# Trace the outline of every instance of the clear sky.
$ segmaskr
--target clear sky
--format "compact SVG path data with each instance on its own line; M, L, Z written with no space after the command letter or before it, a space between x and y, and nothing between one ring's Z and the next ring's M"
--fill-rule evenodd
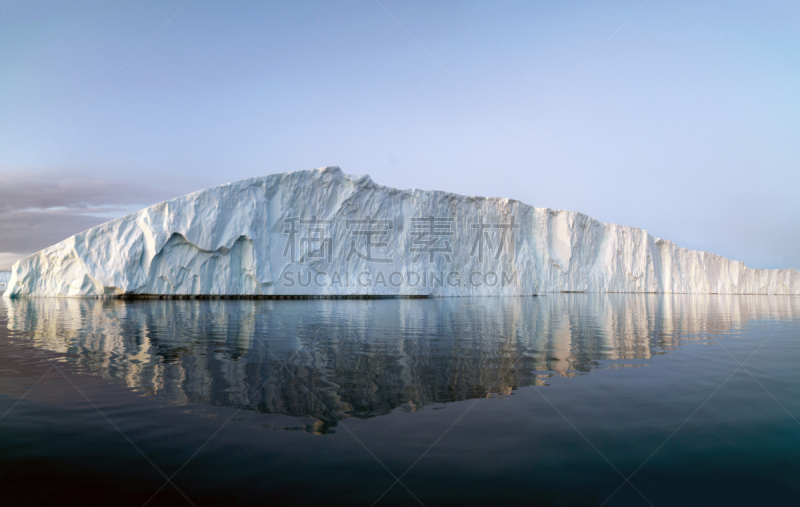
M351 174L370 174L376 182L391 186L515 198L535 206L580 211L600 220L639 227L689 248L711 251L761 268L800 267L800 3L709 1L456 2L436 1L279 2L133 1L74 2L0 1L0 270L17 259L94 225L171 197L246 177L336 164Z

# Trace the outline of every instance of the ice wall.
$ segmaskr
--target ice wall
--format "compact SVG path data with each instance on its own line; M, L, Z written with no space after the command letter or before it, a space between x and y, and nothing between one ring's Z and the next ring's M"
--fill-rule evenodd
M442 296L492 295L503 296L530 295L551 291L764 294L800 294L800 270L758 270L713 254L683 249L668 241L652 237L645 230L600 222L580 213L532 207L511 199L462 196L443 192L394 189L375 184L368 176L346 176L337 166L322 169L279 174L238 181L173 199L85 231L14 264L5 297L42 296L197 295L299 296L308 295L419 295Z

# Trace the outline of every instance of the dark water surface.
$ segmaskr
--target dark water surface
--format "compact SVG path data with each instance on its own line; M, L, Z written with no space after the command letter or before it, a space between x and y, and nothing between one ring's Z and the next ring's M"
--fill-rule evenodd
M553 294L536 298L466 298L415 300L137 301L30 299L3 301L0 305L0 496L4 505L275 505L646 505L800 505L800 297Z

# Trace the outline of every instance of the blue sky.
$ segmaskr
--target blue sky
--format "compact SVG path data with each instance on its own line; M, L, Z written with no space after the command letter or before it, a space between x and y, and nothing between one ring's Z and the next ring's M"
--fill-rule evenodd
M390 186L516 198L534 206L580 211L604 221L640 227L689 248L711 251L762 268L800 267L800 149L800 4L793 2L666 2L662 1L490 2L399 1L226 3L137 1L123 2L0 2L0 267L93 225L162 200L244 177L331 165Z

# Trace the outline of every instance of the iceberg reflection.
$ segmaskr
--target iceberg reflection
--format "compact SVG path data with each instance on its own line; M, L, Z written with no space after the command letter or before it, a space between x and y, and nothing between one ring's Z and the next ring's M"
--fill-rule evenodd
M366 418L385 414L400 406L412 410L418 406L510 393L516 388L543 383L545 375L572 375L588 372L608 360L641 362L671 349L684 340L699 339L744 327L751 318L792 318L800 314L799 298L782 296L664 295L636 294L554 294L536 298L463 298L411 300L148 300L142 301L32 298L2 301L8 313L8 327L39 350L63 354L83 371L116 381L149 395L161 395L178 404L202 403L319 420L307 430L324 431L346 417Z

